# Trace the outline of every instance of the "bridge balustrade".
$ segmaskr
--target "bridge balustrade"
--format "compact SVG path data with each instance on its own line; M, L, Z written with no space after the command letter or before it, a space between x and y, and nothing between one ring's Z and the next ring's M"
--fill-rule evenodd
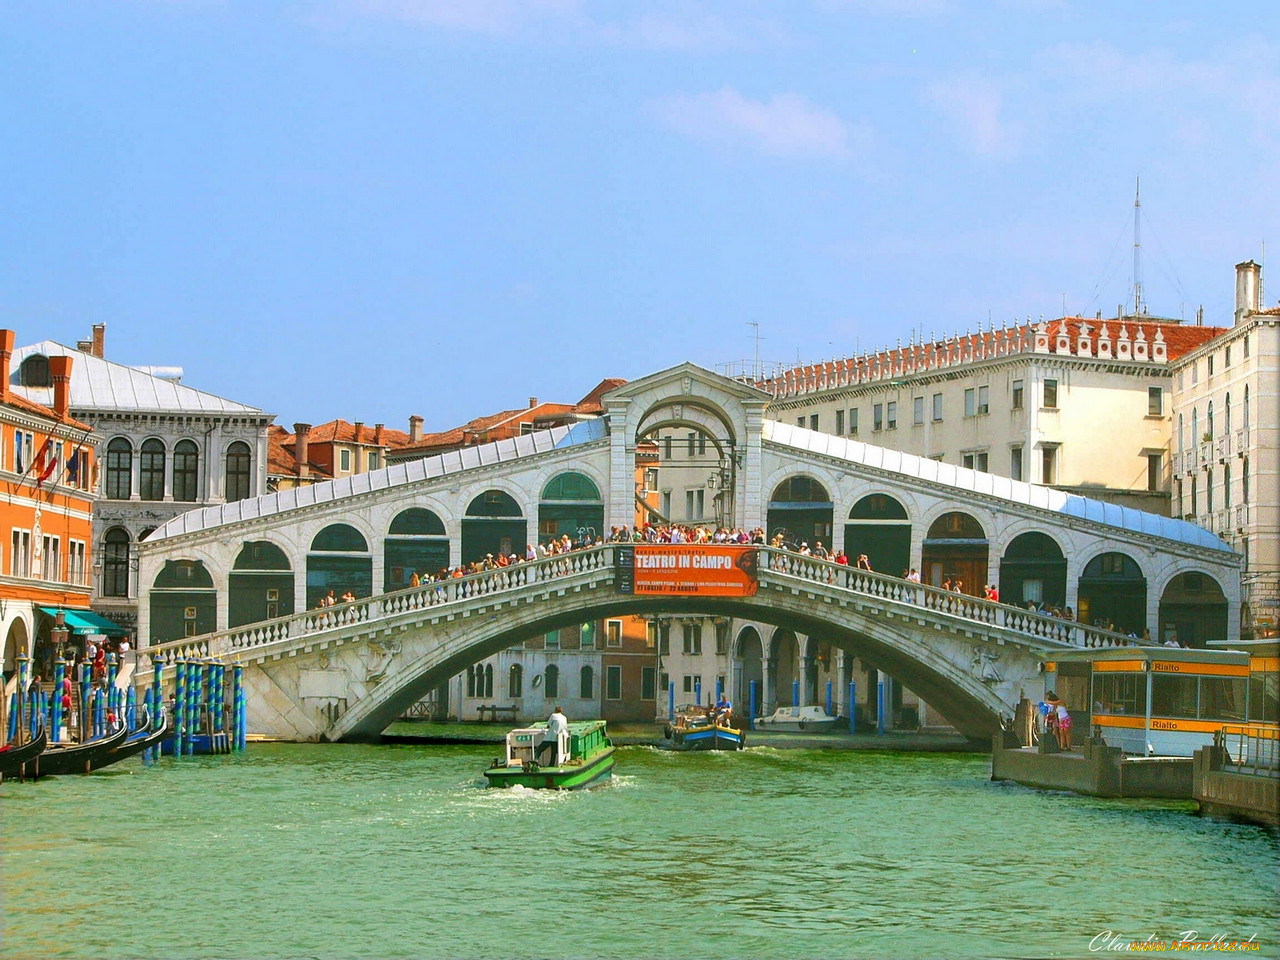
M615 544L604 545L431 583L193 638L171 641L146 648L143 652L170 665L179 660L222 656L291 640L296 641L425 609L465 603L579 575L613 568ZM1091 626L867 570L855 568L777 548L758 546L759 571L835 587L863 596L999 628L1037 641L1091 648L1135 645L1134 639Z

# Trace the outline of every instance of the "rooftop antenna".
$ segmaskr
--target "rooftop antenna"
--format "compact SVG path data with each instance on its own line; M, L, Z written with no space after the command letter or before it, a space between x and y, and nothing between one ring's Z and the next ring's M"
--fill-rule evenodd
M755 346L753 376L754 380L759 381L761 378L760 374L759 343L761 338L759 332L760 322L747 322L747 325L754 327L754 336Z
M1136 177L1135 183L1134 220L1133 261L1134 299L1134 316L1142 315L1142 294L1141 271L1140 242L1140 177Z
M1261 244L1261 269L1259 273L1258 286L1258 302L1261 309L1266 309L1266 303L1264 290L1266 255L1266 245L1264 239Z

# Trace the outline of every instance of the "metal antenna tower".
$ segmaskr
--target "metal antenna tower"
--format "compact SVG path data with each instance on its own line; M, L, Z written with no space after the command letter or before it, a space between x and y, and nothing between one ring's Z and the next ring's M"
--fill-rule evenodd
M759 344L760 340L759 327L759 322L747 322L747 325L754 327L754 363L752 375L755 382L761 381L761 375L759 355Z
M1140 240L1140 176L1135 181L1133 261L1134 303L1134 316L1142 315L1142 294Z

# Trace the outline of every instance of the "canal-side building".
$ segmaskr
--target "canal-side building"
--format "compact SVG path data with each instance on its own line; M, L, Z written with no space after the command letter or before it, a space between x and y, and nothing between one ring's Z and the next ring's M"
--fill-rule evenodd
M1171 364L1175 424L1173 456L1174 514L1210 530L1228 542L1243 558L1244 630L1265 637L1275 636L1280 612L1280 306L1265 308L1262 302L1262 270L1256 262L1247 261L1236 266L1235 324ZM1187 585L1189 603L1194 597L1197 580Z
M137 628L137 544L163 523L193 508L258 497L266 492L267 430L273 416L252 406L183 385L181 367L131 367L105 359L105 326L94 325L93 336L72 348L47 339L15 350L6 384L14 394L43 405L52 405L56 388L50 373L59 357L73 359L68 399L70 416L90 426L99 440L103 462L93 520L92 609L132 633ZM205 606L173 603L160 614L170 630L197 633L214 628L213 612ZM190 567L175 565L157 586L180 594L187 588L209 588Z
M416 441L412 434L375 424L371 428L359 420L354 423L339 419L316 426L295 422L293 434L275 423L268 430L268 461L267 472L268 490L273 491L298 487L379 469L387 464L389 454ZM421 417L411 418L411 432L416 429L420 440Z
M50 645L51 628L61 611L73 642L82 641L85 635L113 632L111 625L99 622L90 611L90 572L94 551L92 531L98 439L87 424L72 415L68 399L76 358L69 356L51 356L40 374L48 380L51 403L48 407L11 390L9 374L15 338L12 330L0 330L0 481L5 495L0 500L0 525L4 538L0 585L0 622L5 690L0 712L7 711L18 656L37 658L36 671L46 670L55 652Z
M1169 445L1172 434L1171 365L1225 330L1147 316L1098 317L1066 317L959 335L786 370L762 383L775 398L770 411L782 421L968 468L1161 514L1169 515Z

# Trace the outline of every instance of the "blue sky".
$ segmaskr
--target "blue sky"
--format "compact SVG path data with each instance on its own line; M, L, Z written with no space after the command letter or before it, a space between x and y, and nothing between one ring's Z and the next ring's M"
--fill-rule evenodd
M1020 317L1114 310L1131 295L1133 180L1143 178L1143 281L1152 313L1230 322L1234 264L1280 244L1280 13L1274 3L1116 3L859 0L613 3L568 0L295 0L280 3L167 0L0 2L0 308L22 344L49 337L72 343L105 322L110 360L184 366L188 384L264 407L285 423L343 418L404 427L415 412L435 430L536 397L574 402L604 376L637 377L687 359L707 366L751 356L758 322L763 360L807 361Z

